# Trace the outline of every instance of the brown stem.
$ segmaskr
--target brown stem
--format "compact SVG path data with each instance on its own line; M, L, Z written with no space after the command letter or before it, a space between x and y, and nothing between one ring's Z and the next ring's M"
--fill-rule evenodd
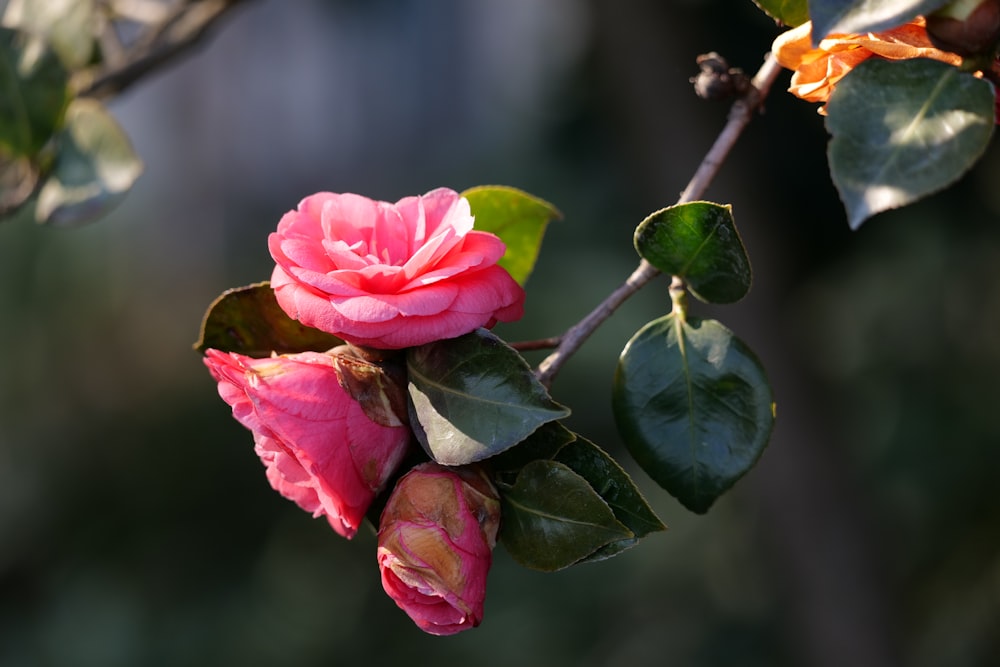
M773 55L768 54L753 80L748 92L734 102L729 114L727 123L701 162L694 175L678 199L677 204L693 201L701 197L722 166L737 140L762 104L781 69ZM643 259L630 277L584 318L565 333L557 349L539 364L536 374L542 384L549 387L561 367L583 344L603 322L611 316L620 305L661 272Z
M93 70L81 72L74 84L78 95L105 99L120 93L154 70L172 61L176 56L198 44L215 24L229 11L248 0L202 0L183 4L157 24L148 28L127 47L121 58L114 58Z

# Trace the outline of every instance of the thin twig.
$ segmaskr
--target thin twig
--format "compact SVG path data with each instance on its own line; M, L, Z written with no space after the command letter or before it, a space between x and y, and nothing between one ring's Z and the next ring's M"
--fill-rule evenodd
M727 123L702 161L688 185L682 193L677 203L687 203L701 197L719 170L741 134L763 102L780 71L780 67L772 54L768 54L753 80L749 92L734 103L729 114ZM603 322L607 319L631 296L661 272L643 259L637 268L621 286L616 289L592 311L563 335L557 349L539 364L536 374L542 384L549 387L562 366L583 344Z
M174 60L176 56L197 44L224 14L247 0L202 0L183 5L156 25L151 27L128 48L124 63L116 66L107 66L94 72L89 72L77 84L77 95L101 98L107 98L120 93L155 69Z
M557 348L562 341L562 337L550 337L541 339L509 343L509 346L519 351L533 351Z

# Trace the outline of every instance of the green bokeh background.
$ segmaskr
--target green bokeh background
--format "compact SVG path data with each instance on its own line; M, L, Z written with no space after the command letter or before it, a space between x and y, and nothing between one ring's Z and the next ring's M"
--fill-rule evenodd
M726 0L318 1L257 0L234 12L204 49L128 92L111 105L146 163L146 172L119 210L95 225L68 232L12 222L0 225L0 666L465 664L545 666L658 665L937 665L989 667L1000 663L1000 419L1000 155L994 147L958 186L907 209L881 215L851 234L825 169L825 131L812 106L784 94L787 72L707 196L732 208L755 270L751 295L735 306L694 311L720 319L758 352L774 384L779 421L762 462L704 517L693 516L633 468L613 428L609 394L616 355L634 331L670 308L666 281L657 282L627 304L566 367L552 388L556 399L575 409L569 425L622 458L670 529L612 560L548 575L525 570L497 549L483 626L453 638L426 637L381 592L370 532L348 543L269 489L247 432L232 419L192 347L204 309L223 289L268 278L271 268L265 237L300 198L317 190L352 191L389 200L435 188L502 182L555 203L566 217L549 228L522 322L495 330L509 341L558 334L622 282L636 264L631 231L647 214L674 202L726 118L726 105L698 101L689 89L696 54L717 49L735 65L754 72L778 29L749 2Z

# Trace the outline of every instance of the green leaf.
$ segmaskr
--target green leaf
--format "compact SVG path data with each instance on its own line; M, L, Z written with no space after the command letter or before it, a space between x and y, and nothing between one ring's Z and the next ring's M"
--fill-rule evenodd
M809 10L813 26L812 36L814 47L828 34L860 33L877 32L901 25L910 21L919 15L925 15L948 3L951 0L809 0Z
M768 442L774 418L773 396L764 371L753 352L721 324L713 320L685 319L673 314L649 323L630 340L619 359L613 387L613 409L620 434L636 461L654 480L690 510L701 514L755 464Z
M612 510L584 478L562 463L540 460L528 464L522 469L513 486L501 488L503 522L500 537L512 557L526 567L551 572L573 565L606 545L634 537L628 528L616 519Z
M503 186L480 186L466 190L461 195L469 200L472 213L475 217L475 229L495 234L503 240L508 248L499 262L521 286L525 284L536 262L545 230L549 222L562 217L560 212L547 202L514 188Z
M262 282L253 285L227 290L210 305L203 320L200 337L194 347L196 351L204 353L206 349L212 348L227 352L235 352L256 358L269 357L272 352L280 354L308 351L326 351L344 343L340 339L319 330L307 327L289 317L278 304L268 282Z
M850 226L855 229L875 213L908 204L951 184L964 174L983 154L993 133L995 96L993 86L988 82L941 62L924 59L890 61L872 58L862 63L839 83L826 106L827 115L826 126L832 136L828 151L831 175L846 209Z
M635 229L634 244L640 256L664 273L684 278L692 294L708 303L732 303L746 296L751 284L751 268L745 249L734 222L731 207L708 202L698 201L667 207L650 215Z
M569 410L553 401L519 353L486 329L480 329L457 338L439 341L408 349L406 357L409 381L410 421L418 440L434 460L445 465L463 465L490 457L522 441L543 424L567 416Z
M531 462L539 460L550 460L564 464L587 481L598 495L609 505L616 519L632 532L632 536L611 542L584 557L584 561L594 561L611 557L632 546L649 533L666 529L664 525L647 503L631 478L614 459L593 443L577 435L558 422L551 422L542 426L521 443L490 459L489 464L494 473L499 475L498 480L513 484L518 472Z
M2 24L7 27L18 28L43 38L57 54L68 69L75 70L89 64L93 55L97 25L97 17L93 0L10 0L2 19Z
M788 26L797 26L809 20L808 4L807 0L754 0L756 5L771 17Z
M104 215L120 203L143 170L142 163L134 152L127 136L112 116L96 100L81 98L73 101L66 112L65 127L57 134L55 161L51 172L39 191L35 217L39 222L62 226L73 226L90 222Z
M553 421L544 424L515 446L504 451L489 460L489 465L493 472L502 475L511 474L511 482L519 470L532 461L553 459L563 447L575 441L578 436L557 421Z
M33 158L44 147L61 123L69 101L68 74L58 58L41 39L19 30L0 28L0 156L24 156Z
M584 561L595 561L609 558L636 544L638 540L652 532L665 530L666 527L648 504L630 477L615 460L595 444L578 435L576 440L562 447L553 460L564 464L585 479L602 499L608 504L617 520L632 532L632 536L608 543L586 557Z

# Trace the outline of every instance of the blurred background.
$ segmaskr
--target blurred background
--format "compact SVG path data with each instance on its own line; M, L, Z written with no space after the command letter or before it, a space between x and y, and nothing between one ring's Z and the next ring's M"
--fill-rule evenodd
M749 2L726 0L255 0L230 13L202 49L143 81L110 104L147 166L135 188L111 217L79 230L59 230L18 223L0 224L0 666L29 666L438 664L599 667L607 665L752 666L1000 665L1000 195L1000 152L995 148L954 188L906 209L881 215L851 234L825 167L826 133L814 107L785 94L786 72L706 197L732 206L756 272L752 293L737 306L693 312L718 317L757 351L770 375L779 407L777 428L760 464L704 516L691 515L632 466L636 481L670 528L613 560L547 575L523 569L497 548L482 627L448 639L421 634L381 591L370 531L348 543L270 490L247 433L231 417L192 346L207 304L223 290L270 277L266 236L299 199L318 190L351 191L391 201L440 186L513 185L550 201L566 216L549 228L522 322L496 330L509 341L560 334L624 280L637 263L630 237L638 221L675 200L725 121L728 105L699 101L690 90L697 55L713 49L752 74L779 29ZM631 465L613 428L609 388L617 355L634 330L670 309L665 279L633 298L569 363L552 387L556 399L574 408L571 426Z

